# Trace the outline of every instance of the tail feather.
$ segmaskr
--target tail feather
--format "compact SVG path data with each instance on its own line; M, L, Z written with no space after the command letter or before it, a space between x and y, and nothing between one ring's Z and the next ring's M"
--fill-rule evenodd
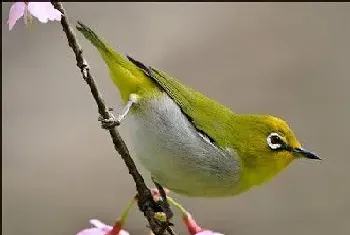
M122 100L126 102L128 100L130 93L137 93L140 88L146 88L149 86L155 86L149 78L145 75L141 69L117 52L102 39L93 31L87 26L80 22L78 22L76 27L78 31L82 33L84 37L92 43L97 49L100 53L102 58L109 68L111 78L116 86L118 87Z

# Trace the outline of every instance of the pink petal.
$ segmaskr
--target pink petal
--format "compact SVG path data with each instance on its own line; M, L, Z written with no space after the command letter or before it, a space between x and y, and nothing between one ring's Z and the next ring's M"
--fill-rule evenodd
M23 16L25 11L26 5L24 2L17 2L13 4L10 9L9 14L8 22L9 26L9 30L12 30L13 27L17 21L17 20Z
M91 224L97 228L105 232L110 232L108 231L112 230L113 227L105 224L100 221L96 219L92 219L89 221L90 223Z
M49 21L47 20L55 21L53 20L60 21L61 19L61 12L54 8L52 4L49 2L29 2L28 5L28 9L30 13L34 16L38 18L38 20L42 23L46 23Z
M76 234L77 235L105 235L110 231L112 230L112 226L107 225L96 219L92 219L91 221L90 219L90 223L96 227L92 228L85 229ZM119 233L119 235L130 235L127 231L123 230L122 229Z
M202 231L198 233L194 234L197 235L223 235L225 234L217 233L209 230L205 230L203 231Z
M123 230L121 230L119 234L120 235L130 235L127 231Z
M188 231L191 235L195 235L199 233L204 230L196 223L196 222L188 212L187 215L184 215L183 219Z
M188 212L183 218L186 226L188 230L191 235L223 235L225 234L218 233L208 230L203 230L196 222Z
M76 234L77 235L105 235L105 232L102 230L98 228L87 228L89 229L85 229Z

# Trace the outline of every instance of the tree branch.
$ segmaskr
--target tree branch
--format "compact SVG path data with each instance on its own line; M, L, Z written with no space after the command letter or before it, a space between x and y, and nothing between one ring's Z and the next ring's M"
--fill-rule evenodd
M109 132L117 152L120 154L129 170L129 174L133 177L136 185L136 189L138 193L138 203L139 209L143 212L149 223L150 227L155 235L160 235L164 234L165 230L171 230L168 223L162 223L154 218L154 213L162 210L154 200L150 190L147 187L142 176L138 171L134 162L130 155L126 145L116 128L112 128ZM52 1L53 6L62 13L61 23L63 30L66 35L69 45L72 49L75 55L77 63L83 78L90 88L97 105L99 114L105 119L111 118L107 109L104 101L97 87L95 80L90 71L90 68L83 56L82 49L78 42L74 32L69 23L67 15L61 3Z

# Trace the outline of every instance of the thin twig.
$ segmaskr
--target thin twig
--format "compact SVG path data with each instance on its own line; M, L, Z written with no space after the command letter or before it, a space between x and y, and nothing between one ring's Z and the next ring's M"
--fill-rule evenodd
M116 128L114 128L109 130L110 135L114 144L116 151L120 154L129 170L129 174L133 176L138 194L138 202L139 208L145 215L154 234L163 235L168 226L164 226L164 224L154 218L154 213L160 210L158 205L155 202L150 191L146 185L142 176L138 171L134 162L130 155L126 145ZM97 87L95 80L92 75L89 67L85 59L84 60L82 49L78 42L74 32L69 23L67 15L61 3L52 1L53 6L62 13L61 24L64 32L65 32L69 45L73 50L76 58L77 64L85 81L89 87L98 107L99 114L105 119L110 118L110 115L103 99Z

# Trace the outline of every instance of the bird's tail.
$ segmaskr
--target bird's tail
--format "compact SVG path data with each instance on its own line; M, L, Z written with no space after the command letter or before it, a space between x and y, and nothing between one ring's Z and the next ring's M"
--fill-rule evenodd
M143 71L134 64L117 52L88 27L82 23L78 21L77 30L81 32L84 36L87 39L97 48L108 67L110 72L110 76L114 83L119 89L122 100L125 102L127 101L131 93L138 93L139 89L145 90L148 88L154 87L155 85L143 72Z

